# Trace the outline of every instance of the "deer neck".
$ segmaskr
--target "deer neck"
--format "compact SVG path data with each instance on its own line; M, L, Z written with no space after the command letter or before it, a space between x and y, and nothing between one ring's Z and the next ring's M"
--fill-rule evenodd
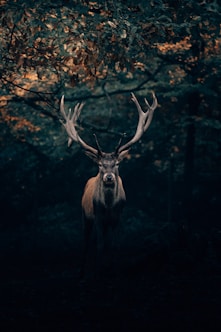
M111 184L105 184L101 178L100 176L99 181L99 200L103 206L104 205L106 208L110 208L112 207L117 203L119 194L118 191L118 185L119 179L117 174L116 176L116 181L110 185Z

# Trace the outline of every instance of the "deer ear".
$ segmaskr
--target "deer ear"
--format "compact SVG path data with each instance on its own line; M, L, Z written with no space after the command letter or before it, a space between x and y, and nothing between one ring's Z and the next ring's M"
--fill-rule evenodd
M118 162L121 162L124 158L128 156L129 149L127 150L123 150L125 151L120 152L117 158Z
M99 155L97 154L92 153L94 152L89 151L85 151L85 154L91 159L95 162L98 163L99 161Z

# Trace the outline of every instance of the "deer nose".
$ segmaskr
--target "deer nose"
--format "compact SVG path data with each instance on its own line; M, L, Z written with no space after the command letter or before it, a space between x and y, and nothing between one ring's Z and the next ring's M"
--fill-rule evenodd
M113 180L113 176L110 174L109 173L106 177L107 182L108 181L112 181Z
M110 173L106 173L104 176L104 182L106 182L113 183L115 178L114 175L115 174Z

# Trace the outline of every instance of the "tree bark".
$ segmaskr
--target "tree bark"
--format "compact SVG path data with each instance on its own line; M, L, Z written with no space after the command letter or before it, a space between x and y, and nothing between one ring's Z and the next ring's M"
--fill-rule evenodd
M187 130L186 143L185 159L184 174L184 216L186 220L189 227L192 222L192 213L193 211L192 198L194 179L194 161L195 155L194 157L195 143L196 136L195 121L195 117L198 113L199 108L200 104L200 96L198 91L193 91L188 98L189 109Z

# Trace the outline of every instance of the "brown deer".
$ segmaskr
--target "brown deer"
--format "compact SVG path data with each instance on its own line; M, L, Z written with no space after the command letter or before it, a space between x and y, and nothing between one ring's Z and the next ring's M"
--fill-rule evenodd
M96 148L89 145L79 136L77 129L77 121L84 104L79 102L75 107L73 113L71 110L66 114L64 107L64 96L61 97L60 110L65 121L62 121L69 138L68 143L68 147L74 141L80 144L84 150L86 155L98 164L99 170L98 174L87 181L82 198L82 210L84 234L84 240L83 261L81 273L83 277L86 262L90 245L90 237L94 228L96 236L97 255L101 257L105 244L105 240L109 229L115 229L119 221L122 210L126 200L125 192L123 186L118 170L119 163L126 157L131 146L139 140L150 125L152 120L154 111L158 105L156 95L153 93L153 102L151 106L145 98L144 100L147 107L147 112L143 111L135 95L132 93L132 100L135 104L137 108L139 117L138 123L135 135L126 144L122 145L122 137L114 152L108 153L102 151L97 139L95 135L96 144ZM98 264L100 259L97 258Z

